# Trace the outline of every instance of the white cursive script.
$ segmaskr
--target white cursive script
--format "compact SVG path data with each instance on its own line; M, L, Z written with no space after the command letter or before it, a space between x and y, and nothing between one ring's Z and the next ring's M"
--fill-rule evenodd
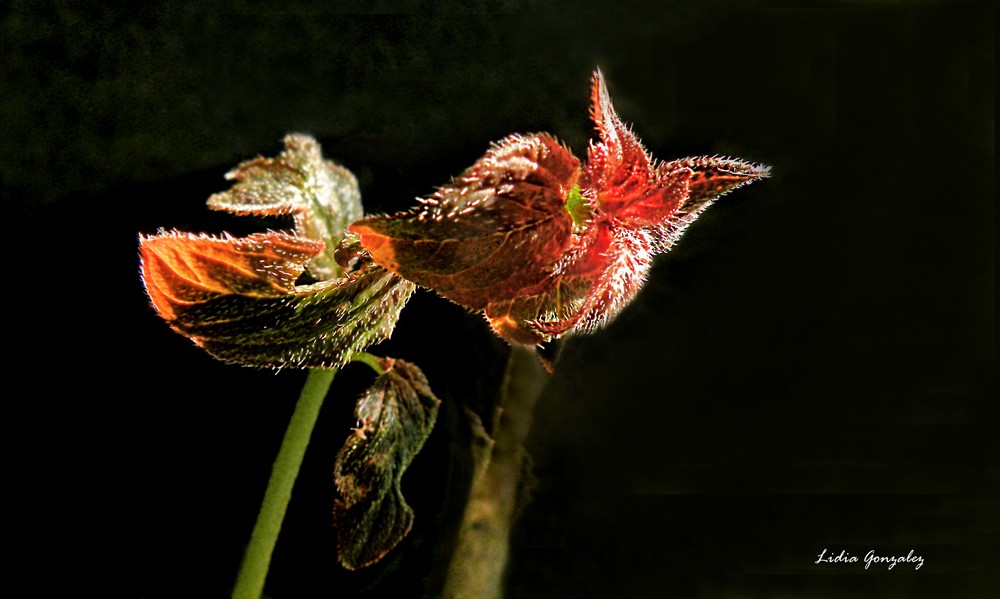
M827 556L827 549L825 548L814 563L818 564L821 563L854 563L858 562L858 558L849 554L843 549L839 554Z
M905 564L914 564L914 570L919 570L924 564L924 558L919 555L915 555L915 551L911 549L907 555L879 555L873 550L868 551L864 558L864 569L868 570L872 564L887 564L887 569L892 570L896 565ZM817 558L815 564L827 563L832 564L847 563L859 563L859 558L842 549L839 553L828 552L828 549L824 548Z
M887 563L889 570L893 569L897 564L907 563L911 563L915 564L914 570L919 570L924 563L923 556L914 556L914 550L910 550L906 556L878 556L873 549L865 555L865 569L867 570L871 564Z

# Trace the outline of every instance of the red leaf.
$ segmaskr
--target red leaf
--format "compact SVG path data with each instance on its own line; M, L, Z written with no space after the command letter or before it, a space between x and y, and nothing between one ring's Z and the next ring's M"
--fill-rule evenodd
M750 163L739 159L718 156L688 157L660 165L659 170L668 171L686 171L691 173L688 185L690 193L677 205L675 210L657 222L649 223L655 253L663 253L669 250L690 224L694 222L703 211L721 196L739 187L770 176L770 167Z
M590 144L585 166L548 135L514 136L504 140L457 179L413 211L394 216L369 218L351 226L377 263L470 309L483 310L493 329L511 343L534 345L573 331L590 332L611 320L637 293L649 271L654 254L668 250L695 218L717 197L741 185L768 176L769 169L734 159L712 157L690 158L657 165L615 111L601 71L594 73L591 114L600 139Z
M240 239L230 237L220 238L172 232L140 239L143 280L155 308L174 330L186 336L214 356L227 362L264 367L331 367L343 365L353 353L387 337L415 286L371 262L366 253L361 252L355 271L343 277L310 285L294 285L311 258L321 251L324 244L281 233L256 234Z
M546 135L512 136L491 148L486 155L454 181L442 188L415 210L390 217L367 218L351 225L350 230L360 234L362 244L378 263L412 281L435 290L456 302L474 309L483 309L491 301L518 297L544 280L571 245L572 216L565 210L566 197L575 184L579 162L556 140Z
M652 170L652 160L638 139L620 119L610 100L603 74L599 70L593 75L591 115L601 140L590 144L586 165L581 176L581 188L591 191L603 212L617 215L634 203L657 189L660 182ZM674 193L686 194L686 189Z
M241 239L213 237L173 232L140 238L140 251L142 259L142 277L153 304L159 314L169 322L174 320L193 305L218 296L237 294L249 297L278 297L293 292L295 282L305 269L305 264L324 249L323 243L280 233L255 234Z

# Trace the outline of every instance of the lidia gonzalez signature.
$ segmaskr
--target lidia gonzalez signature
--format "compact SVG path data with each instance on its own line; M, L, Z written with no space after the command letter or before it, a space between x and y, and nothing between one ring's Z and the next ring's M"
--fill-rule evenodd
M915 551L911 549L907 555L880 555L874 550L869 550L863 558L864 569L868 570L873 565L887 565L887 570L892 570L895 566L905 564L913 564L914 570L919 570L924 564L924 558L919 555L914 555ZM825 547L814 563L819 564L848 564L861 563L859 557L842 550L838 553L829 552Z

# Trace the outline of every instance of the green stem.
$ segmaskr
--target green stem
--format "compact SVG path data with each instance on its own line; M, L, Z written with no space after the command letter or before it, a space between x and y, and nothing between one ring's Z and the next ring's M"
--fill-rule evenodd
M297 476L319 412L330 385L336 373L336 369L314 369L309 372L274 464L259 514L232 593L232 599L257 599L261 596L273 552L292 491Z
M381 364L379 359L375 356L366 352L354 352L349 360L366 364L374 370L378 376L385 374L385 371Z

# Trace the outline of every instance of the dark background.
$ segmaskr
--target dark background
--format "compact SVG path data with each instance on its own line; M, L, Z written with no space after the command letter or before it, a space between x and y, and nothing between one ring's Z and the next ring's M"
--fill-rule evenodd
M601 65L620 113L659 159L719 153L774 165L774 178L727 196L701 218L672 253L660 258L639 298L605 332L571 339L539 405L531 442L536 482L513 536L509 597L986 597L996 591L998 554L994 288L994 11L972 3L667 3L655 9L618 3L590 6L471 2L463 12L431 12L456 3L417 3L405 14L381 13L381 3L262 10L246 2L219 3L209 13L172 2L87 9L78 4L14 2L0 14L2 62L0 173L7 231L9 373L15 375L7 405L15 496L32 533L19 554L43 567L40 590L76 570L75 589L127 597L226 597L304 374L243 369L217 363L164 325L148 305L138 277L136 235L163 227L194 231L247 233L268 224L208 212L203 200L228 186L221 176L242 159L277 152L284 133L303 130L320 138L326 155L357 173L368 212L401 210L475 161L492 141L514 132L550 131L583 155L592 127L587 118L590 72ZM363 365L339 373L318 424L274 559L267 592L272 597L434 596L468 479L459 406L489 396L505 352L478 318L424 290L412 298L391 340L374 351L417 362L444 403L438 427L404 481L417 518L412 535L381 564L354 574L338 568L330 517L333 457L352 424L353 401L372 379ZM924 567L813 564L821 550L923 555Z

